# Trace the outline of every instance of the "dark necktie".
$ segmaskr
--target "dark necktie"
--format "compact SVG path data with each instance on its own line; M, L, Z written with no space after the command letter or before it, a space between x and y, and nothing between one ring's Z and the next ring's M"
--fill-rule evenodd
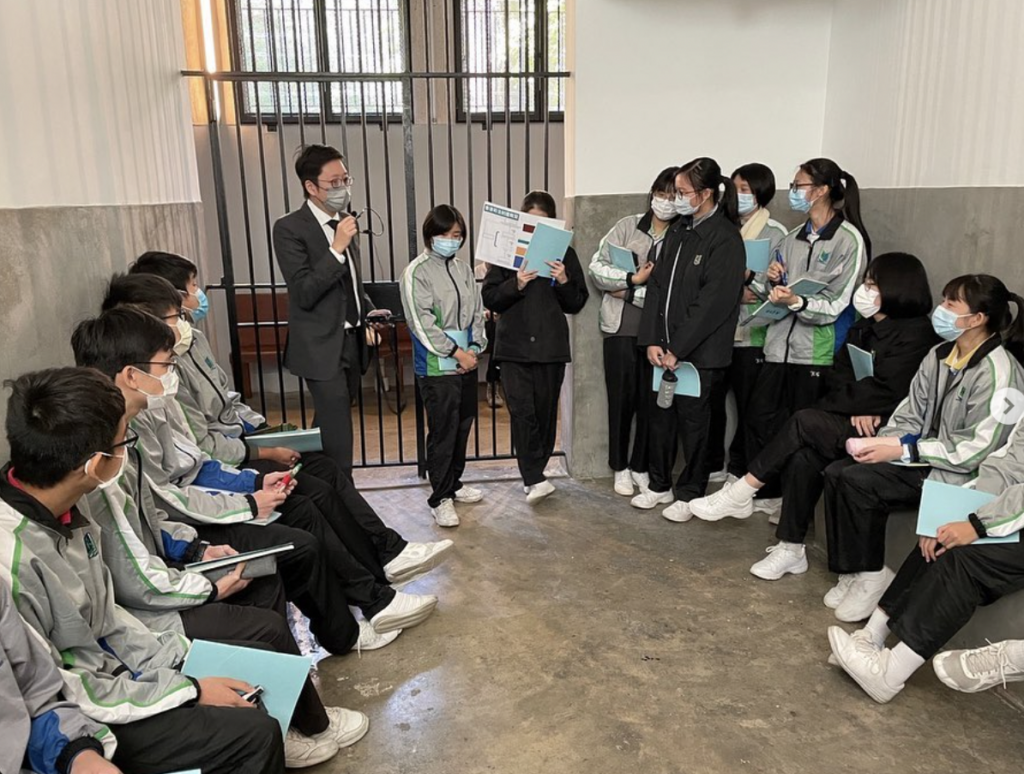
M356 304L356 299L350 296L346 309L346 322L354 328L360 325L359 313ZM333 219L328 221L328 224L333 231L336 231L341 221ZM355 278L353 274L352 288L354 288L356 284ZM354 267L350 265L350 271L355 271Z

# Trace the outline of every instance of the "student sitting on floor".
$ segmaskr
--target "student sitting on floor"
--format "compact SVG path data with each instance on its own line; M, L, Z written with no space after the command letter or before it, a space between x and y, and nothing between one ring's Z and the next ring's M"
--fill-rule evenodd
M1001 643L974 651L936 654L970 619L979 606L987 605L1024 588L1024 542L997 544L974 544L979 538L1008 536L1020 532L1024 525L1024 422L1018 422L1007 445L987 458L981 465L975 488L998 496L965 520L947 524L938 529L937 538L922 537L909 554L865 626L851 635L836 625L827 630L834 660L878 703L888 702L902 690L907 679L932 656L935 673L949 686L967 692L979 691L1005 681L1024 679L1024 643ZM891 631L900 641L889 649L885 645Z
M78 364L98 368L117 382L136 413L131 428L139 435L137 463L158 505L174 520L191 522L201 538L215 544L227 544L240 551L291 541L305 548L298 560L283 556L279 562L289 595L310 618L313 631L330 652L342 654L355 644L354 623L348 619L348 604L360 606L377 635L363 628L360 647L382 647L379 637L426 619L436 603L436 597L422 598L398 594L372 576L328 526L313 499L293 493L281 490L284 474L272 474L261 491L247 494L230 491L211 491L195 486L177 487L162 468L164 460L175 461L180 452L190 461L204 459L202 452L170 427L178 415L161 407L173 368L173 330L142 310L122 307L80 324L71 340ZM219 463L211 462L220 477L222 489L233 484L232 479L245 478L253 488L254 473L220 469ZM266 519L277 506L285 515L277 522L256 529L243 523L258 518ZM354 542L370 543L350 518L339 517ZM256 502L261 493L270 496L266 505ZM302 570L312 565L313 571L304 577ZM429 565L420 565L419 572L429 571ZM284 530L296 538L276 534Z
M4 579L0 579L0 725L5 731L5 742L0 751L0 771L16 773L24 767L39 774L120 774L120 770L103 757L113 753L116 742L109 728L86 717L78 706L62 698L63 680L48 651L33 632L29 630L15 608L10 588Z
M861 446L854 457L835 462L825 470L825 508L829 568L840 575L838 584L826 597L826 604L836 603L835 616L842 622L862 621L872 614L894 574L884 564L886 521L893 510L918 506L924 481L929 478L952 484L963 484L975 477L983 460L1005 443L1011 428L992 413L992 401L999 391L1024 387L1024 370L1007 348L1018 351L1024 339L1022 298L1010 292L1000 280L989 275L966 275L950 281L943 290L943 301L931 316L936 333L946 341L927 354L911 384L908 397L902 401L876 439L856 439ZM1016 318L1011 314L1011 302L1018 307Z
M766 580L776 580L788 573L799 574L808 570L804 541L823 489L822 473L829 464L848 455L844 446L849 438L872 437L907 394L911 380L925 355L938 341L928 317L932 298L926 271L917 257L902 253L887 253L872 260L863 283L854 294L854 305L862 318L852 327L827 379L828 393L811 408L799 410L760 454L752 460L746 475L709 496L691 502L691 510L696 517L712 522L726 517L747 518L754 512L754 496L767 482L780 476L784 493L776 545L768 548L768 555L750 568L752 574ZM848 346L855 346L871 355L873 374L857 380Z
M155 634L116 604L102 556L98 528L75 507L82 496L119 474L125 441L124 402L120 392L110 381L95 371L65 368L26 374L8 384L12 392L8 402L6 425L12 460L0 473L0 575L17 593L14 600L21 616L49 645L52 660L63 669L63 695L92 719L110 726L118 741L112 761L132 774L154 774L199 767L206 774L280 774L285 768L284 746L278 722L241 698L252 687L223 676L193 680L178 671L190 642L176 633Z

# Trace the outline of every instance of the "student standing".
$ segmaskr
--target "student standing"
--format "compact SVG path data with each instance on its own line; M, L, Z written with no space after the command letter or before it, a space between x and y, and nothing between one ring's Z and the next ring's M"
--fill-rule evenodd
M658 175L651 187L646 212L622 218L602 240L589 266L590 276L602 294L600 325L604 338L604 374L608 401L609 465L614 472L614 492L624 496L634 496L634 483L642 490L648 486L648 419L653 396L651 388L652 368L637 340L646 293L646 285L661 251L668 228L678 217L674 207L676 167L669 167ZM614 263L611 246L624 248L632 254L635 270L625 270Z
M458 527L459 519L454 502L473 503L482 500L483 492L463 484L461 479L466 463L466 448L476 414L478 357L487 344L484 328L483 308L472 268L455 256L466 240L466 224L460 212L449 205L440 205L429 211L422 228L425 251L410 263L401 276L402 300L413 338L415 373L426 412L429 431L427 439L427 468L432 490L428 503L438 527ZM465 346L458 344L452 334L465 337Z
M584 274L575 250L569 247L562 261L549 261L552 280L538 279L536 269L524 264L518 271L492 266L488 272L482 291L484 306L500 316L497 322L495 356L500 363L518 465L527 491L527 501L532 504L555 492L555 487L543 474L553 452L557 431L559 398L566 364L571 361L568 325L564 316L582 311L589 295ZM548 192L534 191L526 196L520 209L525 212L549 218L557 218L555 201Z
M769 325L765 340L765 360L748 407L746 451L751 460L779 433L786 420L798 410L811 406L825 392L824 376L833 363L835 351L844 343L847 331L854 321L852 297L870 258L871 243L860 216L859 188L854 178L829 159L817 158L800 165L790 186L789 199L792 210L807 214L806 222L789 233L772 257L768 272L771 302L789 307L790 315ZM780 507L776 483L761 491L755 509L773 513ZM804 278L826 283L823 289L808 296L796 296L789 287Z
M711 454L709 483L720 483L742 475L747 467L745 428L748 407L764 358L763 349L767 326L746 323L764 299L756 290L763 291L765 276L747 270L746 286L735 336L732 360L725 382L713 402L712 427L710 434ZM757 163L740 166L731 175L737 190L742 237L744 241L767 240L772 253L777 249L789 230L771 217L768 208L776 193L775 177L770 167ZM725 447L727 394L731 390L735 398L737 430L727 451Z
M707 443L711 417L711 400L721 386L731 359L733 339L745 275L745 253L738 226L737 194L732 180L723 176L716 160L700 157L680 167L675 178L677 220L670 229L649 283L638 339L652 365L673 371L686 361L698 370L701 388L697 397L676 396L670 408L652 408L650 438L650 488L632 499L632 506L646 510L671 503L662 516L673 521L687 521L691 516L687 502L703 495L709 475ZM678 443L682 442L685 465L673 488L671 479Z

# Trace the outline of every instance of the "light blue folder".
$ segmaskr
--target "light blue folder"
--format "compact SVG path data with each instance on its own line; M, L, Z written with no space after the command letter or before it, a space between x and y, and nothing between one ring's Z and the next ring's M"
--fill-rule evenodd
M460 349L468 350L468 331L462 330L444 330L445 335L449 337ZM440 370L448 372L453 372L457 371L459 364L455 357L445 357L439 359L439 366Z
M633 273L637 271L636 261L632 252L620 246L609 244L608 247L613 266L629 273Z
M310 429L261 434L246 436L245 443L252 447L284 447L301 453L310 452L318 452L323 450L320 428L310 428Z
M847 345L855 378L858 381L874 376L874 371L873 354L851 344Z
M790 286L790 290L796 295L806 297L816 295L822 290L827 287L827 283L807 278L803 278L798 280Z
M756 273L761 273L766 271L770 262L770 240L766 239L760 239L756 240L745 240L744 245L746 253L746 265L747 269Z
M764 301L751 315L740 324L746 326L752 324L763 324L764 321L777 321L783 319L791 313L787 306L774 304L768 301Z
M539 277L551 279L551 267L547 265L547 261L562 261L572 239L573 232L540 223L536 228L525 256L528 271L536 271Z
M311 657L278 653L229 645L202 640L194 640L181 670L184 675L197 679L209 677L226 677L244 681L253 686L262 686L264 690L261 700L269 714L279 721L283 736L288 729L300 692L309 673L312 661Z
M976 512L979 508L995 499L996 495L929 480L924 484L917 525L917 534L926 537L936 537L939 528L952 522L967 521L970 514ZM1017 543L1021 539L1018 532L1010 536L979 539L974 544L997 543Z
M683 362L678 365L675 371L678 380L675 392L676 396L699 397L701 390L701 381L699 372L691 363ZM652 384L652 390L658 393L665 368L655 366Z

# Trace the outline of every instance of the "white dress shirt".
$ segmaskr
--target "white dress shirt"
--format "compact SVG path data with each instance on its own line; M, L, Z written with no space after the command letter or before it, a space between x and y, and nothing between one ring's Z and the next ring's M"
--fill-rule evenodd
M314 204L312 200L307 200L307 205L318 221L330 245L330 251L342 266L348 262L347 253L339 253L332 247L335 236L335 231L330 224L330 220L341 220L342 213L332 216ZM356 275L355 268L350 268L350 274L352 289L352 294L358 315L362 320L362 314L359 291L356 285ZM346 321L344 328L348 329L354 327Z

